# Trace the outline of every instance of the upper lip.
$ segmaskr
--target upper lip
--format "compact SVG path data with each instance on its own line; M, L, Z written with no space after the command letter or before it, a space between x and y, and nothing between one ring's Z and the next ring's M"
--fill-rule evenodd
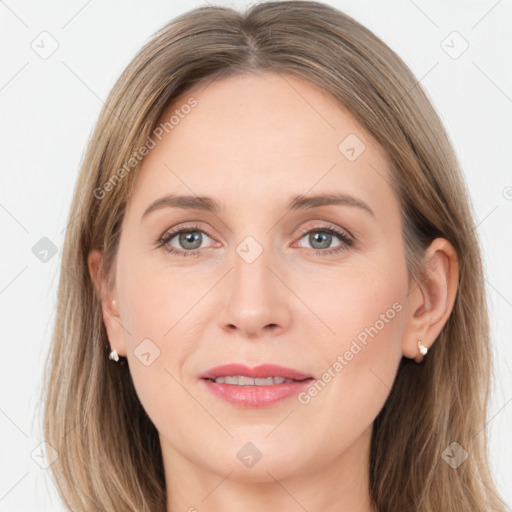
M287 379L299 381L314 377L312 375L306 374L297 370L272 364L264 364L251 368L241 364L226 364L224 365L215 367L208 370L201 374L200 378L214 380L219 377L228 376L246 376L254 378L282 377Z

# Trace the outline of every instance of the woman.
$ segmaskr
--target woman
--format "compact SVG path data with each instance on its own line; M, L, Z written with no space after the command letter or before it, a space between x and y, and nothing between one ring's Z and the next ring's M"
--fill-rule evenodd
M458 165L442 124L417 81L398 56L363 26L331 7L315 2L272 2L253 6L245 15L228 8L203 7L182 15L160 30L127 67L107 99L88 148L76 187L63 256L58 309L48 375L44 435L60 456L52 466L60 493L70 510L149 511L284 510L461 512L502 509L486 460L486 415L490 370L490 349L482 266L469 202Z

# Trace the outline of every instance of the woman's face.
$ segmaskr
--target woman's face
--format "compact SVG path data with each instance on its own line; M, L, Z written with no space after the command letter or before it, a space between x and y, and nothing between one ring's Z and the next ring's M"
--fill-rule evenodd
M318 474L343 460L365 460L372 423L387 398L402 355L407 323L409 290L399 202L390 184L390 164L384 152L343 108L326 94L302 79L270 73L224 79L182 95L162 117L163 124L175 115L144 159L124 218L115 269L115 310L123 327L109 333L111 346L126 356L139 399L158 430L165 461L177 467L201 468L229 478L250 481L269 481L293 475ZM282 368L254 369L262 365L276 365ZM217 368L225 365L241 365L245 368Z

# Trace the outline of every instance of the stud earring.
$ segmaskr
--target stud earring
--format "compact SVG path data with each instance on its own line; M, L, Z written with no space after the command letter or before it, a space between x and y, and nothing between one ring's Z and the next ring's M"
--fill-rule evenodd
M109 359L118 362L119 360L119 356L116 351L117 350L112 350L109 355Z
M418 340L418 345L419 351L422 356L425 356L428 352L428 348L424 346L421 342L421 340Z

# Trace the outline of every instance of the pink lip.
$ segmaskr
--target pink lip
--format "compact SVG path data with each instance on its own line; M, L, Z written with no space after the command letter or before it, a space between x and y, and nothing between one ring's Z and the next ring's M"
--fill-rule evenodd
M200 378L209 379L215 379L222 376L231 376L242 375L254 378L281 377L298 381L314 377L312 376L293 369L271 364L265 364L252 368L239 364L228 364L212 368L200 375Z
M292 369L270 364L261 365L253 368L238 364L229 364L213 368L200 375L207 388L216 396L239 407L252 408L265 407L299 393L312 383L313 376ZM280 377L296 381L289 383L276 384L269 386L241 386L223 383L215 383L213 379L223 376L236 376L242 375L255 378Z

